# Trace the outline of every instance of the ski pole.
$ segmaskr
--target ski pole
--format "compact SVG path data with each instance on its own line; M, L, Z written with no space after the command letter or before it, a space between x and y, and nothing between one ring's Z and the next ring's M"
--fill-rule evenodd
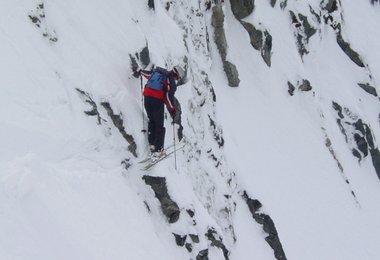
M145 133L147 131L144 128L144 123L145 119L144 115L144 111L143 96L143 82L142 75L140 75L140 81L141 97L141 103L142 119L142 128L141 132Z
M175 133L174 118L172 123L173 127L173 141L174 145L173 143L174 149L174 153L175 165L175 169L177 172L177 166L176 151L176 144Z

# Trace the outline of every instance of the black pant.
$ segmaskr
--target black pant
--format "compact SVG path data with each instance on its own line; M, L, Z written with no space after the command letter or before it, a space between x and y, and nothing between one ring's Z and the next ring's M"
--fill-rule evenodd
M164 119L164 101L148 96L144 98L144 104L148 117L148 140L149 144L154 146L153 152L159 151L163 149L165 136Z

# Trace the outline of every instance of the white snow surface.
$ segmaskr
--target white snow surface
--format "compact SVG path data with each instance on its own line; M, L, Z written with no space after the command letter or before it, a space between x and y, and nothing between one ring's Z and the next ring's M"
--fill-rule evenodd
M214 228L229 251L229 260L275 259L273 251L265 240L267 234L253 218L241 196L243 190L263 204L262 211L273 219L286 256L292 260L380 259L380 182L369 156L358 162L337 123L337 113L332 106L333 101L350 110L371 127L375 141L380 140L379 99L359 88L357 83L371 83L379 94L380 70L380 5L370 5L370 0L341 0L344 19L342 34L363 59L366 67L361 69L349 59L337 44L334 29L322 22L308 46L310 53L300 58L288 10L307 14L312 25L318 24L310 13L309 5L318 10L320 1L290 1L284 10L280 8L280 1L272 8L269 1L255 1L255 12L243 20L266 30L273 36L272 65L268 68L258 51L252 48L247 32L232 14L229 0L223 3L225 18L224 25L228 46L228 60L235 64L239 72L240 84L237 88L229 87L213 37L211 10L205 11L204 0L174 0L169 10L165 9L168 0L155 1L155 10L148 10L147 1L117 0L112 1L2 0L0 6L0 189L0 260L75 259L142 259L146 260L195 259L199 251L209 248L208 259L225 259L221 250L211 245L205 234L210 227ZM184 150L177 153L177 170L174 166L174 155L145 173L137 162L148 153L142 115L140 81L131 76L130 57L141 51L147 44L149 48L151 63L168 68L178 63L184 65L187 56L188 82L178 88L176 96L182 105L184 133L187 144ZM169 224L152 189L141 179L145 175L165 177L169 195L178 205L181 211L179 222ZM126 132L132 135L137 145L138 159L128 149L129 145L116 128L101 102L109 102L114 112L121 115ZM183 235L198 234L200 243L192 243L192 253L176 244L173 233ZM288 92L288 81L294 83L307 78L313 87L312 91L304 92L297 89L292 97ZM84 112L92 109L77 89L87 92L96 105L103 123L98 124L96 116L87 116ZM172 124L166 119L166 145L173 142ZM38 28L27 15L40 14L45 13ZM224 144L221 148L214 139L215 128L223 136ZM331 141L336 160L325 145L326 135ZM126 169L121 162L126 158L132 166ZM195 211L195 218L188 216L187 209ZM210 87L214 90L217 99L213 102ZM206 87L205 74L210 81ZM211 119L216 125L214 129L210 124ZM337 159L345 171L339 169Z

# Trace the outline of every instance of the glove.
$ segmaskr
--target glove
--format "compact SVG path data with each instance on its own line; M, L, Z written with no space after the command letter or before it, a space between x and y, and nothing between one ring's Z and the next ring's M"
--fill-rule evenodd
M132 68L133 74L132 75L136 78L140 77L141 73L141 69L137 68L139 67L134 67Z
M171 119L174 119L176 115L176 111L175 108L172 108L169 112L171 117L173 118Z

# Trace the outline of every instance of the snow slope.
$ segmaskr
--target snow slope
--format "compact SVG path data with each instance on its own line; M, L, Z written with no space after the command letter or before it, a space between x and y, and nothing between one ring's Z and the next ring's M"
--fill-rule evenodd
M377 203L380 199L379 180L370 155L359 160L351 151L356 148L354 123L359 118L370 127L374 142L380 138L379 112L379 98L364 91L356 83L369 83L378 90L380 58L377 30L380 20L378 3L371 5L370 1L346 0L339 1L338 13L331 14L342 24L342 35L359 54L366 66L362 68L353 63L337 44L336 31L312 15L310 8L317 11L322 17L324 12L320 1L287 1L279 1L272 7L269 1L255 1L255 10L243 20L271 33L272 39L271 67L267 66L258 51L252 48L248 34L231 11L230 0L221 3L225 16L224 26L228 47L228 58L238 68L240 84L237 88L229 88L214 38L211 23L212 10L207 10L203 0L155 1L155 10L149 10L146 1L68 1L3 0L0 4L0 72L0 129L0 255L0 259L205 259L204 252L209 259L275 259L275 252L267 242L268 230L254 220L243 196L244 192L264 205L259 213L268 214L273 221L287 259L377 259L379 254L380 209ZM140 81L130 76L130 59L147 46L151 64L170 67L178 63L187 67L187 83L179 88L176 95L182 106L185 149L177 154L177 171L174 165L174 157L168 158L148 172L141 171L138 161L147 154L146 136L141 131L146 125L141 113ZM145 176L164 177L169 197L178 205L179 219L170 224L155 193ZM316 31L307 44L308 54L300 56L296 38L297 30L291 22L290 12L305 14ZM134 139L137 157L115 123L115 115L122 120L123 131ZM337 121L339 116L332 102L343 107L342 127L346 127L346 137ZM169 118L166 123L166 145L174 141ZM310 80L312 91L302 91L296 87L304 79ZM293 96L289 94L288 81L296 86ZM182 246L174 235L184 238ZM89 117L89 111L97 112Z

